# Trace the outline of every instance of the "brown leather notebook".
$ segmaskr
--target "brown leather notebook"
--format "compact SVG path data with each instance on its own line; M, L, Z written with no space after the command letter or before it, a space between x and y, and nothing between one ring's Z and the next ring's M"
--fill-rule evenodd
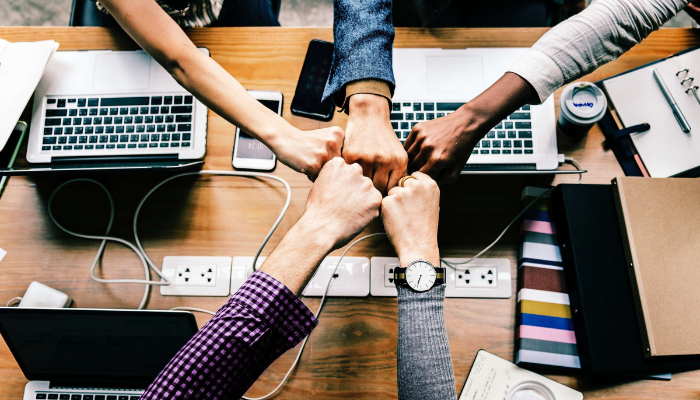
M612 181L627 261L635 300L645 356L700 355L700 180L687 178L654 178L620 177Z

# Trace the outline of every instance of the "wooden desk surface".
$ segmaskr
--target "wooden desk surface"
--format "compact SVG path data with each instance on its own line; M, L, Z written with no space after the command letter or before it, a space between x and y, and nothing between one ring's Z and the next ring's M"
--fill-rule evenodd
M165 255L252 256L284 202L284 191L279 184L243 178L203 177L173 183L156 193L145 207L140 226L145 248L158 265ZM52 224L45 210L48 195L63 179L37 180L14 176L0 200L0 246L9 252L0 265L0 302L22 294L33 279L68 293L75 301L75 307L136 308L142 293L141 285L101 284L91 281L88 270L97 249L97 242L68 237ZM396 398L396 354L397 308L395 298L330 298L298 368L277 398ZM249 89L281 90L285 96L283 116L298 128L309 129L335 124L344 127L347 119L338 113L330 124L292 116L289 108L309 40L316 38L332 41L331 28L214 28L187 31L195 44L209 48L212 57ZM469 256L488 245L521 208L519 193L525 185L575 181L575 176L554 178L530 177L466 177L442 190L440 245L443 257ZM514 353L515 294L509 299L446 299L445 312L458 393L462 388L476 353L481 348L512 361ZM546 29L397 29L396 47L530 47ZM584 392L586 398L631 399L696 399L700 394L700 371L674 375L671 382L652 381L602 382L568 376L552 376L555 380ZM94 49L135 49L135 44L122 33L96 28L0 28L0 38L12 41L58 40L61 50ZM585 79L595 81L700 44L700 32L682 29L665 29L654 34L618 60L602 67ZM79 185L57 197L57 218L74 230L102 234L107 216L107 199L94 187ZM559 137L559 150L577 159L588 172L583 183L606 183L622 173L612 153L604 147L602 133L595 127L585 139L575 142ZM130 178L100 177L116 198L117 216L112 235L133 240L129 225L137 202L160 177L139 176ZM234 128L214 113L210 113L206 169L230 170ZM290 209L263 254L269 253L301 214L311 183L304 177L279 164L275 173L289 181L294 192ZM142 278L143 270L135 255L125 247L109 244L102 262L102 276ZM26 381L4 342L0 342L0 398L21 398ZM226 298L162 297L157 288L152 291L149 309L167 309L178 305L217 310ZM262 396L278 383L297 353L293 349L270 367L248 393ZM510 258L515 293L519 233L515 227L485 256ZM394 252L384 238L363 241L348 254L361 256L394 256ZM364 233L382 231L381 222L375 221ZM304 302L315 310L319 300L305 297ZM200 326L209 316L197 315Z

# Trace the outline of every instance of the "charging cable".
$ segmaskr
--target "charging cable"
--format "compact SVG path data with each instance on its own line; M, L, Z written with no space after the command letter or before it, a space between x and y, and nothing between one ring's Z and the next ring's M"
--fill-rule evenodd
M208 170L178 174L165 179L152 188L141 200L137 206L133 221L133 232L136 245L120 238L109 236L113 223L115 212L114 200L108 189L98 181L87 178L79 178L70 180L58 186L50 195L47 208L50 219L60 229L70 235L81 238L102 241L90 269L90 277L98 283L116 283L139 284L145 285L143 297L137 309L145 309L150 292L151 286L163 286L171 284L148 256L140 241L138 233L138 218L142 207L151 194L168 182L181 177L197 175L216 175L273 179L282 183L286 189L286 201L278 217L259 247L253 262L254 270L258 258L262 251L284 216L291 201L291 189L288 183L283 179L274 175L264 173ZM66 186L78 182L87 182L99 186L106 194L110 204L110 215L108 224L104 235L86 235L69 230L58 222L53 214L52 207L54 199L57 193ZM99 261L103 254L107 241L117 242L130 248L139 258L144 268L146 280L136 279L105 279L95 276L95 270ZM163 280L159 281L151 280L150 268Z

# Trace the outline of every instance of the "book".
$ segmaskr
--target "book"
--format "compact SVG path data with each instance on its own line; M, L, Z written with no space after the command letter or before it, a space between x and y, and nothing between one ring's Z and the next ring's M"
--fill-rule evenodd
M613 180L613 190L626 259L627 270L630 278L644 354L649 357L693 355L700 355L700 297L700 270L697 263L700 257L700 209L697 204L700 197L700 179L665 179L622 177Z
M632 292L613 192L611 185L559 184L552 193L553 213L559 241L582 370L592 374L639 376L700 367L700 358L690 359L665 358L661 359L649 359L644 356Z
M11 134L22 112L26 106L41 78L50 58L58 47L58 43L54 41L25 42L11 43L0 38L0 111L0 150L2 150Z
M605 80L601 82L616 113L623 125L628 127L644 123L650 124L651 128L647 131L629 135L646 170L651 177L667 177L681 175L700 166L700 101L697 96L698 92L692 78L696 77L700 80L700 49L694 49ZM652 73L654 67L658 71L691 127L691 133L684 133L675 118L671 108Z
M551 218L551 195L547 193L524 212L521 229L522 239L518 268L518 284L516 314L516 334L515 363L520 366L549 369L577 370L581 367L571 314L568 294L564 277L560 250L556 230ZM523 205L528 205L538 196L550 189L526 187L522 194Z

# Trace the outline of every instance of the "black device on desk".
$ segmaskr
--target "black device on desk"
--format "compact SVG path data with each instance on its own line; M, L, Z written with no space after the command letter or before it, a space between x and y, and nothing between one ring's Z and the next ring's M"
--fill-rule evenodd
M0 168L12 168L16 159L23 141L27 127L26 123L20 120L16 125L4 146L0 151ZM8 177L3 175L0 179L0 196L2 193L7 183Z
M333 112L335 107L333 102L330 98L325 102L321 101L324 90L330 71L334 48L333 43L315 39L310 42L291 106L291 110L293 114L323 121L328 121L332 119Z
M642 375L659 374L700 368L700 358L687 356L677 357L646 358L642 350L642 343L632 291L629 278L615 202L611 185L559 184L552 193L552 205L571 308L573 323L582 371L597 374Z
M24 399L71 399L78 398L96 400L103 400L112 395L126 396L130 400L138 397L189 339L198 331L194 316L190 312L173 311L12 308L2 307L0 311L0 332L27 379L31 381L25 387Z

